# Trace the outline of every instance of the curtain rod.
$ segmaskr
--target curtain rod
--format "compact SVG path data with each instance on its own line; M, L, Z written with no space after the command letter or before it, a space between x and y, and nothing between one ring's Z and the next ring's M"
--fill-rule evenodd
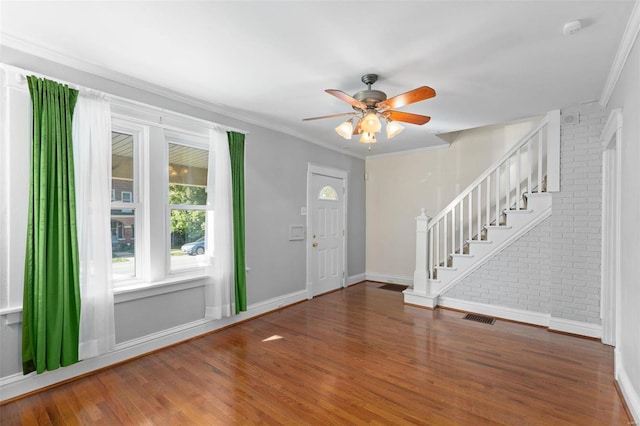
M161 116L162 113L179 115L203 123L205 128L212 129L218 128L227 131L231 131L248 135L251 133L246 130L233 127L205 119L194 117L190 115L149 104L120 96L111 94L95 89L89 88L61 79L48 76L44 74L21 69L22 72L18 73L16 77L19 83L24 84L27 80L27 74L32 74L37 77L54 80L71 88L78 91L83 94L88 94L103 97L108 100L113 102L117 105L125 107L135 105L155 109Z

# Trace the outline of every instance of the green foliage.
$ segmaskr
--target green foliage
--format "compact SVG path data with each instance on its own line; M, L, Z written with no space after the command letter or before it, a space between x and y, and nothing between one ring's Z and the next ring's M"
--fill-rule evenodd
M204 211L180 210L171 210L171 217L172 247L178 247L184 243L194 241L204 236L205 228L205 219L206 215ZM169 184L169 204L206 205L206 190L204 187L173 184Z

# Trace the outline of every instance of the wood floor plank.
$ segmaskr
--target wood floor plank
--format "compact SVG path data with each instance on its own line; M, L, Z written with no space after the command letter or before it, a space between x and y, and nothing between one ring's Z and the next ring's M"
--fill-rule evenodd
M548 332L544 329L498 320L493 326L462 320L463 313L444 310L430 311L403 304L401 293L380 289L378 283L364 283L305 302L63 385L0 407L1 425L36 424L123 424L127 425L218 424L352 424L521 425L534 424L573 425L627 425L629 420L613 383L613 350L596 341Z

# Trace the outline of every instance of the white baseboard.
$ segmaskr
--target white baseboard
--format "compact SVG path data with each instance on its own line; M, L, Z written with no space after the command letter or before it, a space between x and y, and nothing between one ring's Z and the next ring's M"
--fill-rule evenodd
M4 401L92 372L145 354L222 328L307 299L306 289L253 304L248 306L246 312L219 320L203 319L129 341L117 344L115 350L106 354L79 362L70 366L47 372L37 375L33 373L26 375L18 373L0 378L0 402Z
M389 283L394 284L406 285L411 287L413 284L413 277L392 275L383 274L372 272L373 273L367 272L365 273L366 280L373 281Z
M438 296L426 295L426 294L414 292L412 288L408 288L403 291L404 303L418 306L433 310L438 304Z
M553 317L551 316L548 327L550 330L557 331L600 339L602 336L602 327L601 325Z
M439 298L439 306L466 311L514 321L541 326L549 326L550 314L492 305L441 296Z
M366 276L365 273L363 273L354 275L348 277L346 282L346 286L348 286L359 283L366 280Z
M616 369L615 376L627 406L633 417L635 424L640 425L640 395L633 386L630 379L627 374L625 369L623 363L619 362L616 365Z
M524 323L546 327L550 330L573 334L586 337L597 338L601 338L602 334L602 329L601 325L564 319L553 317L549 314L486 304L447 297L441 295L438 300L438 305L444 307L491 316Z

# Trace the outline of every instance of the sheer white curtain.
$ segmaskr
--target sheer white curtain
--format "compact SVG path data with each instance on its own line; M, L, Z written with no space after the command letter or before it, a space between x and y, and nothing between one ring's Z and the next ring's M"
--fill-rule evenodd
M208 179L206 252L209 259L207 270L209 278L206 297L206 314L208 318L218 319L231 316L232 301L233 273L234 269L233 260L233 243L231 181L230 159L227 132L216 127L210 131L209 140L210 145L208 171Z
M111 115L109 102L97 95L81 93L78 98L73 116L73 136L77 218L79 252L81 305L79 358L84 359L96 356L112 350L115 346L114 303L111 266L110 206L111 194Z

